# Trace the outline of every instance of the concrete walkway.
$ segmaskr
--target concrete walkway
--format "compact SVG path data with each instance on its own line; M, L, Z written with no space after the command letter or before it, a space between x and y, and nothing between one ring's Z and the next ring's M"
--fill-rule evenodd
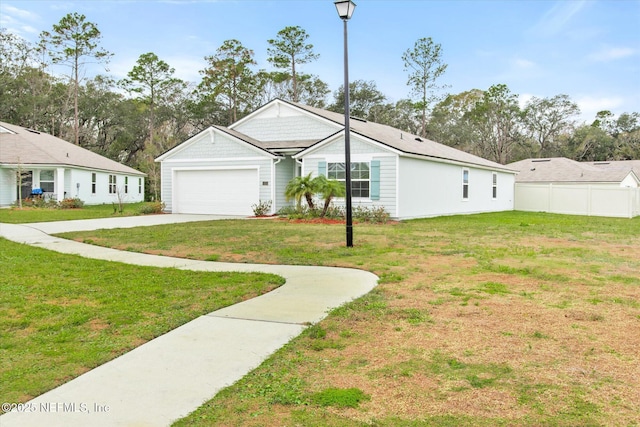
M10 240L64 253L99 259L139 265L206 271L263 272L283 276L287 283L268 294L204 315L18 407L21 411L0 415L0 427L21 426L166 426L192 412L222 389L240 379L278 349L302 332L307 324L318 322L332 309L367 293L376 286L378 278L374 274L358 270L341 268L222 263L191 260L118 251L53 237L49 233L107 228L133 227L166 223L209 220L222 218L198 215L161 215L124 218L57 222L19 225L0 224L0 236Z

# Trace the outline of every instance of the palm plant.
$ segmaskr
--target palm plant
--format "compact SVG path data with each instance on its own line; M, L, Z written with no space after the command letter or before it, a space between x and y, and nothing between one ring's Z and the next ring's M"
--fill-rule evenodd
M317 183L316 179L311 179L311 173L307 174L309 175L296 177L289 181L285 190L285 196L288 200L295 199L298 210L301 208L301 201L303 197L306 199L308 205L311 210L315 209L313 199L313 195L318 192Z
M344 183L336 180L332 180L328 179L324 176L320 175L314 179L316 183L317 192L321 194L321 195L324 200L324 204L322 212L321 217L325 216L332 200L335 197L344 197L346 193L346 189Z

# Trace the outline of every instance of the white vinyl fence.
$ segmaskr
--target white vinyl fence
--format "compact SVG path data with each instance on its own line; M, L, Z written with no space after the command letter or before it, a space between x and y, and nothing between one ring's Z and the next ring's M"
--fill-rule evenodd
M640 188L621 187L593 184L539 184L515 183L515 210L594 216L619 217L630 218L640 215Z

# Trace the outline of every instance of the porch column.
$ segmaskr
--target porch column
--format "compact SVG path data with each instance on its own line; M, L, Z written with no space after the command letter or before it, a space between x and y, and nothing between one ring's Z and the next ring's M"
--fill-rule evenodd
M64 178L65 173L65 169L63 168L57 168L56 171L55 183L56 187L56 199L59 203L60 202L64 199L65 183Z

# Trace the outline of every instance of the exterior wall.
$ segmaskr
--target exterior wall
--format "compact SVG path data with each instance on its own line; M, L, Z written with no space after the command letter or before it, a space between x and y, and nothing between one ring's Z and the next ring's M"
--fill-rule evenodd
M399 219L405 219L446 215L513 210L514 196L513 192L515 179L513 174L470 167L411 158L401 157L399 167ZM465 169L469 171L468 198L463 199L463 173ZM493 199L493 173L497 173L497 197Z
M621 187L626 187L639 188L639 186L638 182L631 173L623 180L620 184Z
M238 142L226 135L212 131L205 131L199 135L184 148L161 161L161 198L166 207L166 211L172 211L172 205L174 170L198 170L231 169L241 167L259 168L259 182L255 184L259 186L259 198L263 201L272 200L273 182L274 177L272 171L273 161L268 154Z
M65 172L65 177L66 197L77 197L84 201L87 205L118 203L118 193L124 203L131 203L144 201L144 177L103 172L96 172L96 193L92 194L92 171L88 170L71 169ZM116 175L116 193L109 193L109 175ZM142 188L139 190L138 181L140 177L142 180ZM127 191L125 193L125 177L128 177ZM67 172L69 173L68 179Z
M359 206L366 207L383 207L393 218L397 218L397 194L396 189L398 156L384 149L364 141L356 137L352 137L350 141L351 157L351 162L370 162L376 160L380 162L380 196L377 201L370 198L352 198L353 209ZM312 176L317 176L320 162L330 163L335 162L344 163L344 138L324 146L304 157L302 175L312 173ZM337 198L332 202L338 206L344 206L345 198Z
M17 198L16 191L16 183L14 174L13 170L8 169L0 168L0 207L6 207L11 205Z
M296 165L296 161L290 157L287 157L275 165L275 182L274 195L275 199L272 205L273 212L275 213L284 206L293 206L296 202L293 200L286 201L285 190L289 181L295 177Z
M617 184L588 184L516 183L515 188L516 199L515 210L594 216L619 217L631 218L640 215L640 187L621 187Z
M88 205L118 202L117 194L109 194L109 174L116 175L117 187L121 189L124 203L140 202L144 200L144 177L139 176L71 168L59 168L54 166L38 168L25 167L25 171L33 171L33 188L40 188L40 171L45 170L54 170L54 192L45 194L60 201L64 198L73 198L78 197ZM17 199L16 183L12 169L4 169L0 170L0 206L11 206ZM91 190L92 186L92 173L96 173L97 180L96 185L96 193L92 194ZM125 175L129 180L129 193L124 194ZM142 193L138 192L138 178L142 178Z
M312 117L303 112L286 105L280 103L276 103L263 111L258 115L233 127L233 129L258 140L263 141L288 141L321 139L336 132L341 129L341 126Z

